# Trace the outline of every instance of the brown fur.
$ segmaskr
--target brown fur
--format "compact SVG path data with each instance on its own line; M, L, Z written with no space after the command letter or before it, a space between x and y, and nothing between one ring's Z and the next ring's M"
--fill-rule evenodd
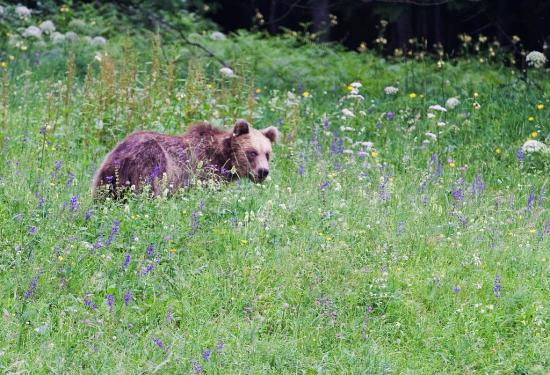
M106 157L94 178L92 189L94 195L104 192L117 199L129 188L139 192L146 185L150 185L153 194L157 195L162 192L164 181L170 192L189 186L194 178L203 179L213 175L225 180L229 180L241 176L248 176L254 180L261 181L267 176L269 166L266 160L271 155L271 145L276 139L278 130L272 127L260 131L253 129L245 120L238 120L231 132L203 123L193 125L182 136L173 136L152 132L137 132L129 135L112 150ZM252 151L260 156L249 158Z

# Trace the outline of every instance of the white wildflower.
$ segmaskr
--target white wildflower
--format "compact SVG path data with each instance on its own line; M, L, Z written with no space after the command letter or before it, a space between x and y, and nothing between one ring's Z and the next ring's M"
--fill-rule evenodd
M31 16L31 10L28 8L24 6L18 6L15 8L15 12L19 17L24 18L26 18Z
M538 152L545 153L549 153L550 149L543 143L539 141L535 140L528 140L523 144L522 149L524 152L529 153Z
M210 36L211 39L216 41L225 40L226 38L225 34L222 34L224 33L217 31L215 31L211 33Z
M69 31L65 33L65 39L71 42L78 42L79 38L77 34L76 33L72 31Z
M47 20L43 22L39 25L39 26L43 33L49 34L53 33L56 29L54 24L51 20Z
M447 124L443 121L439 121L437 124L437 126L441 127L445 127L446 125Z
M5 13L5 9L4 7L0 5L0 16L3 16Z
M107 41L104 37L98 36L95 37L90 40L90 45L99 47L104 46L106 45Z
M346 97L349 99L353 99L364 100L364 97L361 95L357 93L353 93L353 91L351 94Z
M356 130L352 127L341 126L340 129L343 132L350 131L352 132Z
M51 39L54 44L60 44L64 42L65 40L65 35L59 32L55 32L51 35Z
M540 68L544 66L547 61L546 56L542 53L537 51L533 51L526 55L526 61L529 66L532 66L536 68Z
M345 154L349 154L352 155L354 152L355 151L348 149L347 149L343 150L344 155Z
M367 151L368 151L374 148L374 143L369 141L365 141L367 142L361 142L361 146L365 147Z
M286 106L295 106L299 104L299 98L292 92L288 91L287 94Z
M438 140L437 139L437 135L433 133L429 132L426 132L425 135L434 141Z
M360 82L354 81L356 82L352 82L349 86L350 86L355 89L358 89L363 86L362 85Z
M388 86L384 88L384 91L386 95L394 95L398 93L399 89L396 87L392 86Z
M445 107L449 109L453 109L459 105L460 103L459 99L455 97L452 97L448 98L445 104Z
M345 118L351 117L355 117L354 113L350 110L346 108L344 108L343 110L342 108L342 113Z
M228 77L233 77L235 76L234 72L231 68L227 67L222 67L219 71L223 76Z
M428 108L431 110L433 110L443 112L447 112L447 109L444 107L438 104L434 105L432 105Z
M427 118L430 119L431 119L435 118L435 114L430 112L427 114Z
M38 39L40 39L42 36L42 30L39 28L35 26L29 26L23 33L22 35L27 38L32 37Z

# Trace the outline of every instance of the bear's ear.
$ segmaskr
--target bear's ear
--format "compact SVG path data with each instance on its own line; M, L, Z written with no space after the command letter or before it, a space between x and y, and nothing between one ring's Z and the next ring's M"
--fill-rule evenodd
M261 130L261 133L268 138L271 142L271 143L275 143L277 141L279 133L277 128L276 128L272 126Z
M236 121L236 122L233 129L233 135L237 137L238 136L249 133L249 123L244 120L240 119Z

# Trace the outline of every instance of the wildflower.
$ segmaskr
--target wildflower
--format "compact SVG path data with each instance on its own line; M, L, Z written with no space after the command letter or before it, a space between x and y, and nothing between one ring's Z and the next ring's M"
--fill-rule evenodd
M92 38L90 42L91 45L97 47L102 47L106 45L107 41L104 37L99 36L95 36L97 37Z
M78 196L76 195L75 195L71 197L71 211L77 211L79 208Z
M387 112L386 114L386 118L389 120L393 120L394 116L394 113L390 111L391 112Z
M25 291L24 296L23 294L25 300L27 300L31 297L35 290L37 286L39 279L36 277L34 277L30 280L28 289Z
M451 158L449 158L447 162L448 162L448 165L452 168L454 168L456 166L456 162Z
M550 152L550 150L546 144L536 140L527 140L522 146L520 150L524 153L532 153L537 152L546 153ZM519 161L519 157L518 155L518 159Z
M307 97L306 98L311 96L310 92L308 91L304 91L302 94L303 97Z
M342 108L342 113L344 118L346 118L355 117L354 113L350 110L346 108L344 108L343 110Z
M392 86L388 86L384 88L384 93L387 95L396 95L398 93L399 89L396 87Z
M205 361L209 361L210 359L211 353L212 353L211 349L207 348L202 354L202 356Z
M476 110L478 110L482 107L481 106L476 100L473 104L473 108Z
M222 34L224 33L217 31L215 31L210 34L210 39L217 41L225 40L226 38L225 34Z
M85 297L84 302L85 306L89 308L94 310L97 309L97 306L92 300L87 297Z
M105 243L107 246L111 245L111 244L115 238L115 237L119 230L120 226L120 221L116 220L112 222L114 223L113 224L110 235Z
M58 259L59 262L63 262L64 258L61 254L60 256L59 254Z
M64 38L70 42L78 42L79 38L77 34L76 33L72 31L69 31L65 33Z
M29 233L31 234L35 234L37 230L36 226L30 226L29 229Z
M456 294L458 294L461 290L462 289L458 286L456 286L453 288L453 292Z
M203 368L198 362L194 361L192 361L192 369L193 373L198 374L203 372Z
M434 105L432 105L428 108L431 110L433 110L443 112L447 112L447 109L444 107L438 104Z
M493 290L496 298L500 298L501 282L500 276L497 274L495 277L494 286Z
M363 86L362 85L360 82L356 81L354 82L353 82L348 86L350 86L355 89L358 89Z
M168 322L172 322L173 320L173 308L172 304L169 304L167 308L167 310L165 320Z
M126 253L124 261L122 268L123 272L124 270L125 272L128 267L131 260L131 255L128 253Z
M540 103L536 104L536 109L538 110L542 110L544 109L544 105L543 103Z
M452 191L453 205L457 205L459 202L463 201L464 197L463 192L461 188L455 189L457 190Z
M15 13L21 18L26 18L31 16L31 11L29 8L20 5L15 8Z
M410 92L412 93L409 93L409 97L412 99L416 98L417 96L418 95L414 92Z
M85 213L83 218L84 218L85 221L89 220L93 213L92 209L88 209Z
M533 67L536 68L542 68L545 64L547 61L546 56L542 53L537 51L533 51L526 55L526 61L528 65Z
M374 148L374 143L369 141L365 141L367 142L361 142L361 146L365 147L368 150L370 150Z
M498 146L495 150L495 153L497 156L501 154L502 152L502 151Z
M159 348L163 349L164 348L164 344L161 339L156 338L154 339L153 340L154 344L156 344Z
M240 244L244 246L248 244L249 241L245 239L241 239L243 240L240 240Z
M433 113L429 112L427 115L428 120L429 119L432 119L436 117L437 116Z
M124 302L125 306L128 306L131 300L131 293L129 289L128 289L124 295Z
M481 194L485 189L485 184L479 174L476 174L472 187L472 192L475 194Z
M146 253L148 257L151 257L153 255L154 251L154 244L151 243L148 247Z
M221 75L230 78L235 76L234 72L231 68L227 67L222 67L219 71Z
M27 38L32 37L37 39L41 39L42 35L42 30L39 28L35 26L30 26L26 28L22 35Z
M373 158L377 158L379 155L380 154L376 151L374 149L371 153L371 157Z
M320 191L323 191L329 186L329 182L328 181L324 181L320 186Z
M425 135L434 141L437 141L437 135L433 133L429 132L426 132Z
M46 20L39 25L39 27L44 33L49 34L53 33L56 29L54 23L50 20Z
M110 311L112 311L114 304L114 296L112 294L108 294L106 297L106 302L108 306Z
M533 193L531 193L528 198L527 207L529 210L533 208L533 204L535 200L535 194Z
M535 119L535 117L533 116L529 116L528 119L529 122L533 122Z
M216 347L217 352L220 353L222 352L224 347L224 343L222 341L218 341L220 342L217 342Z

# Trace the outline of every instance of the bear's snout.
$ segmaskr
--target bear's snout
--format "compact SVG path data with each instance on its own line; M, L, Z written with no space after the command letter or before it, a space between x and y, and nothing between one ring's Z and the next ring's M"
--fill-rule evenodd
M260 182L264 180L268 176L269 172L269 170L264 168L260 168L257 173L257 177Z

